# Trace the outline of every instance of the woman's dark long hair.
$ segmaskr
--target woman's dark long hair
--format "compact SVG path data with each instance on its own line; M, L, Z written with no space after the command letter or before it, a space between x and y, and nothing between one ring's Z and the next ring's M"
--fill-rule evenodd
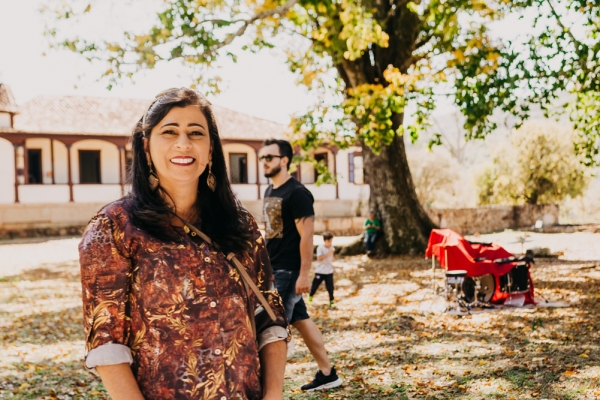
M167 114L173 107L198 106L207 119L212 150L212 173L216 176L217 186L214 192L207 187L208 167L199 178L195 215L199 216L198 227L219 245L223 252L241 252L247 250L252 236L246 219L232 191L227 173L225 160L216 122L210 103L203 95L190 88L171 89L158 97L134 128L132 140L133 161L129 173L128 179L131 184L130 194L132 223L139 228L162 240L169 241L180 241L180 233L171 228L172 207L164 200L169 195L159 186L154 192L150 187L148 179L150 172L145 152L143 137L150 138L150 132Z

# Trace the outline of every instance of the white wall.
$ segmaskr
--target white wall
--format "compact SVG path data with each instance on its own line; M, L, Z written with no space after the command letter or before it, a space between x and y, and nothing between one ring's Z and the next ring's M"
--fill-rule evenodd
M327 184L322 185L318 186L314 184L305 184L306 188L312 193L315 200L335 200L336 190L335 185Z
M74 202L79 203L95 203L102 202L106 203L114 201L122 197L120 185L108 184L83 184L73 186Z
M9 203L14 203L15 186L14 185L15 181L14 146L7 140L0 137L0 203L4 204Z
M69 193L69 186L64 184L59 185L19 185L19 199L21 204L36 204L45 203L49 204L56 203L68 203L70 198Z
M337 159L337 174L339 190L339 198L342 199L359 200L368 203L370 194L369 186L365 184L356 184L349 181L349 154L362 150L358 147L352 147L347 150L339 151L336 157Z
M72 173L73 183L79 183L79 150L100 150L101 178L102 184L119 184L119 154L118 147L111 143L100 140L87 139L74 143L71 148L72 164ZM99 199L95 201L101 201Z
M248 184L256 184L257 173L256 162L257 159L255 150L251 147L247 145L241 144L228 143L228 144L223 145L223 150L229 176L231 179L230 170L230 164L229 166L230 158L230 153L243 153L247 154Z
M258 197L258 188L256 184L232 184L232 189L238 199L242 200L256 200ZM261 198L263 193L261 192Z
M0 112L0 127L9 128L11 127L11 117L10 113L2 112Z
M68 184L68 170L67 149L66 145L61 142L54 140L54 164L55 184ZM76 168L73 164L71 168Z

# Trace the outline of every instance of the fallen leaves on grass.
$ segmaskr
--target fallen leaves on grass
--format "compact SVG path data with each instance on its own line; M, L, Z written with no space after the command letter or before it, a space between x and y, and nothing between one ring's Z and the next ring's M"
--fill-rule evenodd
M577 301L571 308L519 308L460 317L443 314L424 313L419 304L429 284L429 263L418 257L397 257L363 262L359 256L336 260L336 282L343 282L336 290L337 309L329 309L326 291L322 290L316 293L309 313L322 330L333 363L344 382L341 387L321 393L303 393L298 387L313 379L317 366L296 331L297 349L287 365L284 399L442 399L595 398L599 395L600 365L600 300L596 294L600 271L578 262L555 260L540 260L532 270L537 292L552 300ZM53 265L0 280L0 399L109 399L100 380L82 366L83 340L77 263L73 262Z

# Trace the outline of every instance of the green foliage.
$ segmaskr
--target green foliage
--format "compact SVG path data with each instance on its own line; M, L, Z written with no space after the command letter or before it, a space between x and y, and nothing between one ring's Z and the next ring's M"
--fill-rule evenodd
M497 127L490 118L496 109L517 116L517 126L530 115L529 104L540 104L547 114L568 111L579 135L576 150L585 155L588 166L600 162L599 117L596 111L600 95L600 3L583 0L566 0L555 4L546 0L431 0L427 1L317 0L164 0L152 27L145 32L126 32L123 40L115 42L90 41L80 37L60 36L62 23L94 12L96 0L72 0L50 3L49 9L57 18L46 30L54 44L81 53L91 60L104 60L108 66L104 75L110 86L142 69L153 68L159 63L178 60L194 68L196 78L194 84L213 92L219 92L219 78L213 65L223 56L236 60L236 54L227 48L236 40L244 51L256 52L276 45L285 49L290 69L298 74L298 82L320 93L322 99L317 106L292 120L297 142L305 150L326 142L343 148L361 141L377 153L397 135L408 133L414 142L423 130L431 126L430 117L441 91L450 96L464 115L466 139L483 138ZM529 35L522 44L491 39L487 26L511 13L522 13L529 10L536 12L535 24L538 34ZM409 103L416 107L412 125L404 126L401 116ZM573 94L568 104L555 104L560 93ZM441 143L441 136L432 131L430 147Z
M333 174L329 169L326 163L322 160L318 161L313 158L311 152L306 152L301 155L295 155L293 159L293 163L290 167L289 173L293 173L300 167L301 163L306 162L311 164L315 170L317 174L317 179L314 183L318 186L328 183L336 184L337 180Z
M522 71L523 77L522 84L523 102L539 104L548 116L568 112L572 122L579 135L576 148L577 152L584 155L586 165L600 165L599 151L600 147L599 135L600 115L597 108L600 95L600 7L599 1L577 0L549 1L545 0L517 0L505 3L504 7L507 11L530 9L535 13L534 28L541 33L529 37L524 44L525 51L515 62L515 67ZM559 96L567 93L571 95L568 101L560 103Z
M589 181L584 167L581 162L581 158L576 156L573 151L573 145L576 135L570 130L553 125L539 125L527 124L511 135L511 145L498 151L491 165L482 173L478 180L479 192L479 200L481 204L545 204L563 201L567 196L574 198L582 195Z

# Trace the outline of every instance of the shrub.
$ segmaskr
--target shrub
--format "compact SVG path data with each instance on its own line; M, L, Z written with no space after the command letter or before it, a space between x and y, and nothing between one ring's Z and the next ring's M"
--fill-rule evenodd
M576 135L572 130L551 123L528 123L511 134L509 145L498 150L493 158L493 162L484 169L477 180L479 204L543 204L559 202L568 197L575 198L581 195L588 184L589 177L579 157L575 155L574 146Z

